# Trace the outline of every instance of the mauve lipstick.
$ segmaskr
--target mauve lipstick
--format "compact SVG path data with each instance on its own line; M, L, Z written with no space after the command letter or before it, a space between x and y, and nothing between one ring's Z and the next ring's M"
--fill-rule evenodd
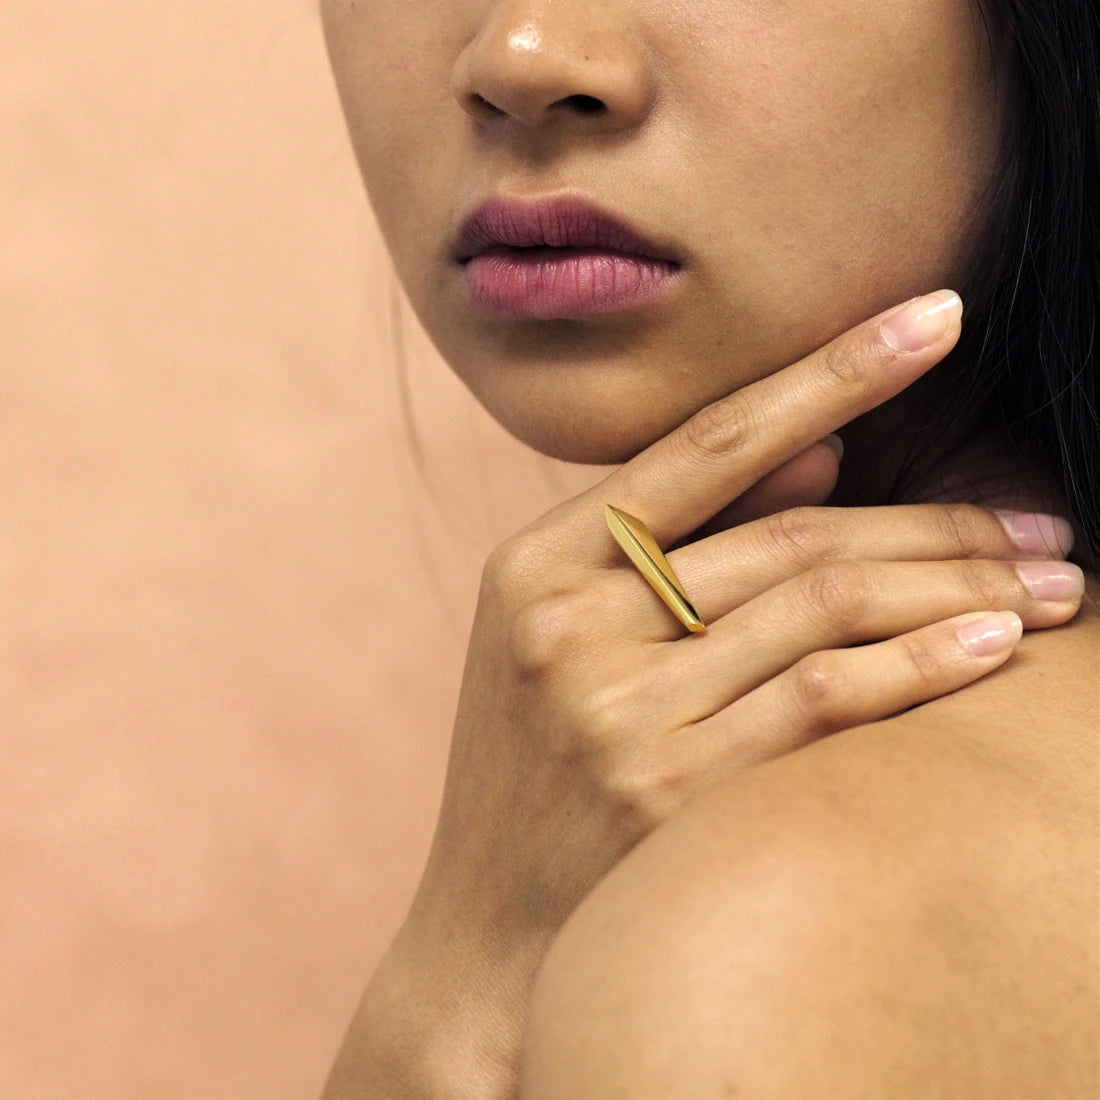
M453 245L454 260L463 266L467 303L474 311L496 319L574 319L654 306L680 279L681 265L673 250L636 229L626 220L576 196L561 195L529 200L489 199L464 220Z

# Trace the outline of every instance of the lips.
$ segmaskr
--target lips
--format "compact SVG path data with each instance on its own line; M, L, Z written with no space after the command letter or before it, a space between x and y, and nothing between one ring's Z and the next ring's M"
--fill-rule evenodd
M483 203L463 221L454 243L453 256L461 264L485 253L499 250L544 248L598 250L665 262L678 266L679 260L669 247L641 232L624 219L585 200L571 197L558 197L527 200L493 198Z

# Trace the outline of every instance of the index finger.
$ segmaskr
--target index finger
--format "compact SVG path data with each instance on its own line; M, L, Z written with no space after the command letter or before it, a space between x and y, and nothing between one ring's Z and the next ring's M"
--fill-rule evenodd
M895 307L854 328L799 361L710 404L571 502L584 513L586 530L593 515L602 529L605 503L643 519L662 549L692 532L772 470L843 425L899 393L942 359L954 346L961 331L962 303L955 291L942 290ZM594 544L589 554L599 565L621 560L620 547L609 537Z

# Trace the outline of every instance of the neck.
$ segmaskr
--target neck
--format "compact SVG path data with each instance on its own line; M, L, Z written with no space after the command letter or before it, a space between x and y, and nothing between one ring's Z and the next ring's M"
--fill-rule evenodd
M968 502L987 507L1050 512L1069 517L1068 503L1056 479L1022 454L1004 431L979 430L974 423L956 426L951 435L932 440L935 454L926 454L929 444L921 439L912 425L923 423L920 414L921 395L907 393L849 424L840 434L846 447L837 485L828 504L849 507L879 504L890 499L893 503ZM914 453L923 461L906 477L906 467Z

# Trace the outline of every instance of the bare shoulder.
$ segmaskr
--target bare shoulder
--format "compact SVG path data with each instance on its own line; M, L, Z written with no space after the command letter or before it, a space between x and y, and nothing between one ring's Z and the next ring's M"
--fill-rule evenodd
M976 685L890 720L839 733L726 781L651 835L597 887L566 926L546 960L533 1001L525 1064L526 1096L781 1097L848 1100L858 1097L1094 1097L1100 1092L1100 586L1091 580L1091 601L1068 626L1026 636L1008 665Z
M884 785L881 792L896 809L918 816L923 806L938 804L951 820L968 815L967 808L936 797L935 784L950 779L999 794L1010 792L1021 800L1019 811L1035 810L1044 825L1071 838L1079 836L1078 826L1096 820L1100 758L1100 584L1091 576L1085 604L1075 620L1060 628L1026 634L1008 663L996 672L962 690L894 718L849 731L811 747L830 760L830 769L845 784L852 769L864 765L881 769ZM896 785L887 782L902 762L911 768L919 784L907 792L907 801L898 806ZM799 761L796 754L788 760L792 777L808 774L809 761Z
M1085 602L1076 619L1060 628L1026 634L1010 661L996 673L962 690L877 726L881 728L961 735L964 745L980 753L1002 758L1005 765L1035 766L1031 776L1065 773L1070 795L1078 766L1094 761L1100 730L1100 582L1090 575ZM1088 793L1096 794L1090 781Z

